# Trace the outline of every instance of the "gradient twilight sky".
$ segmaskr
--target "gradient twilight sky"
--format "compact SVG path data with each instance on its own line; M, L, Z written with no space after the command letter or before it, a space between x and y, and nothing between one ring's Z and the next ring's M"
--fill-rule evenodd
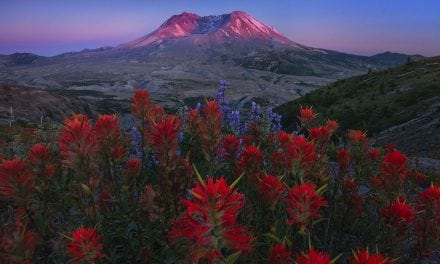
M362 1L350 0L225 0L221 1L207 0L101 0L74 0L70 1L52 0L0 0L0 54L8 54L16 52L30 52L42 55L55 55L60 53L123 43L150 33L172 15L187 11L202 15L212 15L228 13L234 10L243 10L263 22L274 27L292 40L305 45L364 55L370 55L386 51L400 52L410 54L418 53L427 56L440 55L440 0L366 0Z

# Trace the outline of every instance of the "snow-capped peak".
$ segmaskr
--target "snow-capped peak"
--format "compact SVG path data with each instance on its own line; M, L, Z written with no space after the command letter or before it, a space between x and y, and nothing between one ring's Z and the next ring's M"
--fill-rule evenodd
M132 48L145 46L155 42L160 43L164 41L188 37L193 35L199 37L202 35L209 35L210 40L221 43L230 41L231 39L256 40L261 40L285 44L291 43L290 40L271 27L264 24L243 11L235 11L229 14L205 16L202 17L193 13L184 12L178 15L173 16L167 20L155 31L143 37L128 43L119 46L124 47Z

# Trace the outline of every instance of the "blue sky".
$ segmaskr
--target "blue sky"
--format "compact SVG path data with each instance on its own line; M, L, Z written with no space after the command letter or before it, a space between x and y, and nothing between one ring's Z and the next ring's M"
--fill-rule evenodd
M189 11L202 15L208 15L228 13L234 10L244 10L261 21L276 28L292 40L305 45L364 55L369 55L386 51L400 52L413 54L417 53L428 56L440 55L440 1L430 0L419 1L413 0L370 0L366 1L344 0L284 0L276 1L226 0L222 1L206 0L176 0L172 1L156 0L131 1L125 0L79 0L71 1L49 0L30 1L20 0L1 0L0 5L0 54L9 54L15 52L31 52L43 55L53 55L68 51L75 51L109 45L116 45L142 36L152 31L173 14Z

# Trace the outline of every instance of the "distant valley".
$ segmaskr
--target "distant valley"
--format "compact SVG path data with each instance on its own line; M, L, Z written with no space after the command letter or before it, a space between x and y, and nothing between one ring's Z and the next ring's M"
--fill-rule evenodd
M245 12L237 11L229 14L202 17L196 14L184 13L173 16L162 24L158 29L138 39L116 46L66 53L51 57L45 57L27 53L20 53L0 56L0 83L26 86L58 92L63 91L65 96L80 99L94 105L109 106L110 111L120 111L127 108L128 100L135 88L147 88L155 101L170 109L174 108L187 102L193 102L215 94L218 80L225 79L232 84L226 95L239 106L252 100L258 100L272 106L284 103L340 79L397 66L405 63L409 55L388 52L369 57L349 54L304 46L289 39L273 28L257 20ZM413 55L410 59L417 60L423 56Z

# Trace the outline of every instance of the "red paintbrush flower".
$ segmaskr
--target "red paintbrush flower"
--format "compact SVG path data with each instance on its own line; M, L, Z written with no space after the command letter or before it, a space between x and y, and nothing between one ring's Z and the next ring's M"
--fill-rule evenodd
M255 145L251 145L249 146L245 146L243 149L242 155L241 156L237 163L237 170L238 174L245 173L249 176L255 176L260 174L262 170L263 162L263 155L258 147L254 146Z
M333 120L328 120L325 125L332 134L336 132L339 127L339 125L337 121Z
M356 182L355 182L354 178L348 178L344 180L343 187L344 192L356 192L357 188L358 187Z
M15 213L15 221L8 221L4 226L3 232L0 238L0 252L2 252L1 263L6 263L10 264L21 263L31 263L31 259L32 254L40 239L40 237L35 233L27 229L27 225L23 222L25 213L23 208L18 208Z
M404 198L400 197L391 203L391 205L382 209L381 213L384 218L386 223L393 226L398 227L402 227L413 222L415 218L415 212L414 208L407 204Z
M384 159L380 168L380 175L384 189L388 191L397 191L406 181L408 175L410 171L407 167L407 162L408 160L406 156L399 151L395 150L397 151L390 152L385 155Z
M363 132L359 130L350 130L348 133L348 137L350 140L352 144L357 145L364 144L367 140L367 135Z
M280 149L278 150L277 150L271 154L271 159L272 167L276 173L281 174L283 174L283 171L287 171L291 169L293 161L292 157L290 156L288 152Z
M300 136L295 136L289 145L287 150L291 157L294 162L302 169L307 171L312 167L316 159L315 145L312 143L308 143L304 137Z
M154 124L158 123L163 121L167 116L163 107L159 105L153 104L151 107L149 114L147 115L148 121L151 125Z
M222 113L220 109L220 106L217 101L208 101L204 107L203 109L203 113L206 119L210 122L220 121L222 118Z
M239 210L244 206L244 196L228 186L224 178L216 179L208 178L207 182L201 181L191 190L192 200L181 199L181 203L186 207L186 212L173 222L169 237L173 239L182 237L190 241L191 248L191 257L196 263L201 259L206 259L212 262L216 259L223 259L222 250L227 249L236 252L240 250L246 252L252 250L251 244L254 240L246 231L245 227L237 225L237 218Z
M101 237L96 230L84 228L79 228L72 233L72 239L69 244L67 248L68 253L73 259L74 263L93 263L97 260L104 258L106 256L102 252L103 245L101 242Z
M298 119L300 120L301 124L305 126L310 124L311 123L317 118L317 114L314 112L312 107L303 107L305 108L300 108L299 111Z
M269 264L288 264L292 263L291 258L291 252L286 246L284 243L279 243L277 244L276 244L270 249L269 254Z
M140 175L141 171L141 161L135 158L131 158L127 161L126 165L125 176L127 183L130 183Z
M375 148L370 148L368 151L368 155L371 160L373 161L377 161L379 159L380 155L381 154L379 149Z
M440 187L438 186L431 185L429 188L417 194L417 200L416 198L417 207L417 211L422 211L422 210L432 215L436 219L440 220Z
M134 96L132 97L131 104L132 115L138 118L142 121L145 121L149 112L150 112L152 104L151 100L150 100L148 91L144 90L136 90Z
M264 175L261 179L261 181L259 185L259 191L263 198L266 203L271 204L275 204L281 197L286 188L284 184L276 177L272 175Z
M177 116L171 115L167 115L162 121L158 123L152 124L150 131L147 135L158 160L161 164L161 166L170 166L172 163L177 161L177 150L179 142L178 136L181 128L180 120Z
M41 144L35 144L29 151L28 155L28 159L31 165L34 166L39 166L43 165L49 160L50 154L49 149L48 147Z
M277 131L276 134L276 138L280 146L281 147L285 147L289 144L288 143L292 141L293 137L293 135L289 133L287 133L283 131Z
M118 117L115 115L100 115L97 119L95 124L93 128L93 132L95 135L97 143L97 150L102 154L108 156L106 157L111 157L115 148L119 147L121 139L121 129L119 123Z
M310 128L309 131L309 137L311 140L320 141L326 141L330 140L331 134L331 133L328 127L324 125L324 126Z
M339 164L339 167L340 171L344 173L347 172L350 164L350 154L348 150L344 149L338 149L337 155L337 159Z
M187 121L188 131L189 129L190 134L194 136L198 134L200 124L202 121L199 110L197 109L192 109L188 111L186 119Z
M240 146L240 141L238 137L230 134L225 136L222 141L223 153L224 157L227 159L235 159L237 156Z
M50 152L48 147L41 144L35 144L29 151L28 155L28 159L29 163L33 169L34 173L35 173L40 176L50 177L51 176L55 173L55 166L49 163L50 157Z
M31 193L33 189L35 182L35 178L33 174L29 172L26 167L24 162L18 159L8 160L0 164L0 194L6 198L11 200L15 200L18 202L25 200Z
M413 170L411 172L411 177L414 182L420 184L426 184L428 182L428 178L424 173Z
M208 101L204 107L203 110L204 117L199 124L199 128L198 130L202 145L202 150L204 154L208 161L212 162L218 153L218 149L217 149L221 139L222 127L222 113L220 109L220 105L215 101Z
M286 210L291 219L287 221L287 224L299 224L301 229L307 228L310 224L313 219L317 219L320 217L319 210L321 207L327 204L326 200L317 193L314 186L308 183L303 183L297 185L289 190L287 198L284 199L287 204Z
M301 254L297 254L296 261L297 264L331 264L331 262L330 257L326 254L322 252L320 252L314 249L310 249L307 254L303 253Z
M65 125L61 129L60 135L58 143L61 156L66 167L82 171L96 151L96 139L92 132L89 120L84 116L74 115L71 119L66 121Z
M440 240L440 187L432 185L425 190L418 193L416 200L416 208L417 212L420 212L419 216L416 221L417 249L422 253L424 257L432 255L433 250L436 246Z
M364 249L357 253L353 253L353 256L350 261L350 264L392 264L392 261L378 253L374 254L370 254L367 249Z

